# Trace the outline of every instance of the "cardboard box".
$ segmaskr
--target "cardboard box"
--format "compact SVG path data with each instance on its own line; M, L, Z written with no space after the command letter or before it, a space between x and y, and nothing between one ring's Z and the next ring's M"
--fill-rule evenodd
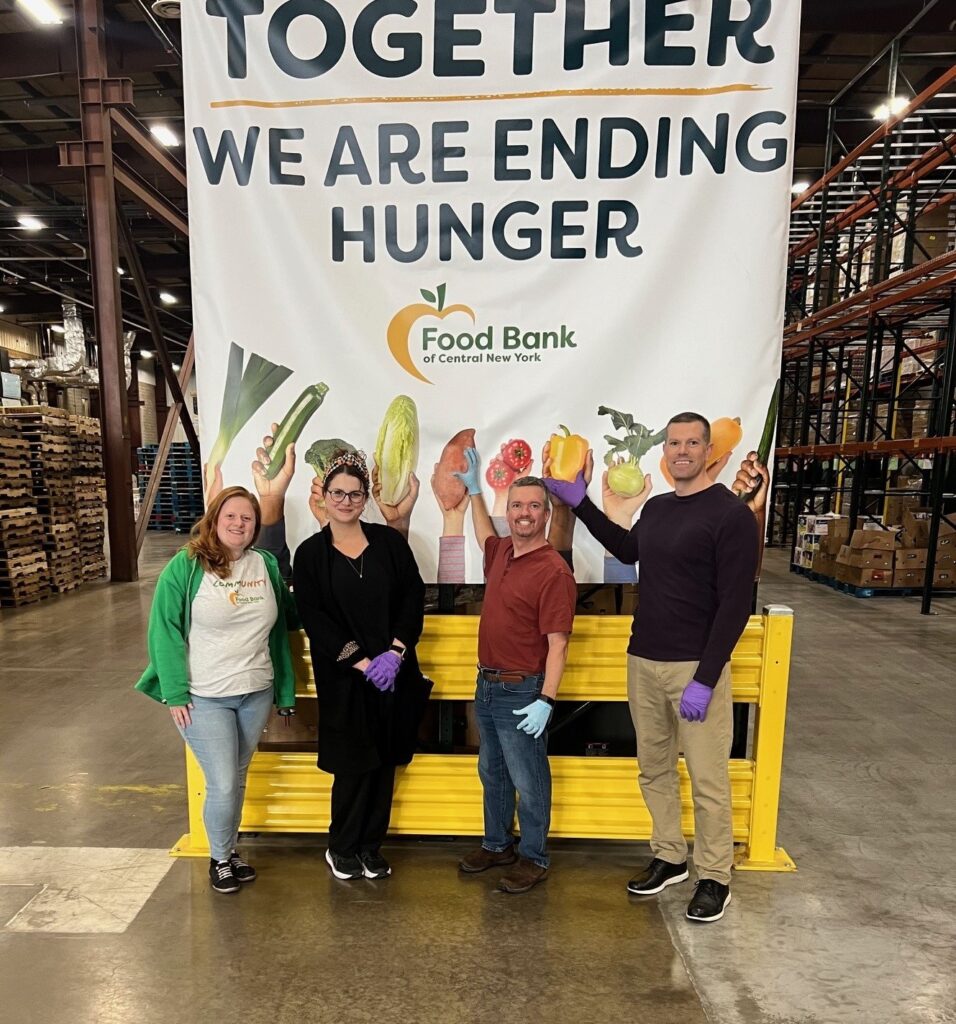
M927 559L928 551L924 548L904 548L897 550L895 558L895 568L898 570L924 570L927 566Z
M880 549L857 549L851 547L845 560L848 565L859 568L878 568L892 571L894 567L894 552Z
M845 582L858 587L875 588L888 588L893 586L893 569L881 568L866 568L850 566L844 566Z
M933 567L935 570L950 569L956 568L956 551L952 554L944 554L938 553Z
M897 588L922 588L925 582L926 572L926 568L905 568L903 569L896 569L893 574L893 586Z
M814 557L811 567L812 571L820 575L831 578L835 576L836 565L836 561L833 556L823 552L818 552Z
M840 549L849 539L848 528L846 532L831 533L825 537L821 539L819 550L825 552L835 558L839 553Z
M891 496L886 499L884 514L884 522L888 524L897 525L901 525L904 511L919 507L919 497L915 495L910 496Z
M869 529L865 527L854 531L850 540L850 547L858 550L867 549L875 549L893 551L897 545L896 532L882 529Z
M933 572L933 586L936 588L956 588L956 569L937 569Z
M924 507L904 510L903 521L904 546L916 548L926 547L928 542L931 519L931 510ZM955 528L941 518L939 524L938 538L940 542L945 537L952 537L956 532Z

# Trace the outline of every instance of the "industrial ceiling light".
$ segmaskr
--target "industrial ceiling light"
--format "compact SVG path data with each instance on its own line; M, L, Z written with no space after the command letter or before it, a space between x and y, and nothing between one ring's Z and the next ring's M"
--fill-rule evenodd
M154 138L166 147L177 147L182 143L176 134L167 126L162 124L157 124L150 127L150 131Z
M792 182L791 191L794 196L799 195L806 191L810 186L810 182L802 179Z
M119 276L124 276L126 272L125 271L121 266L117 266L116 271Z
M172 363L172 368L175 372L179 372L181 368L180 364L174 363L173 365Z
M64 18L56 5L47 0L18 0L19 6L34 20L41 25L47 26L63 24Z
M5 311L5 307L1 304L0 305L0 314L1 314Z
M872 111L874 119L885 121L892 117L900 114L910 103L910 99L904 95L900 94L890 98L887 102L881 104Z
M148 350L144 350L140 352L141 358L153 358L153 352Z
M171 293L164 291L159 293L159 297L162 303L169 305L175 304L178 300Z
M165 19L180 19L181 15L181 0L155 0L151 5L151 9L156 16Z
M53 333L60 334L65 334L65 327L61 324L52 324L50 328Z
M38 231L43 229L47 226L37 218L30 215L24 215L17 218L19 226L28 231Z

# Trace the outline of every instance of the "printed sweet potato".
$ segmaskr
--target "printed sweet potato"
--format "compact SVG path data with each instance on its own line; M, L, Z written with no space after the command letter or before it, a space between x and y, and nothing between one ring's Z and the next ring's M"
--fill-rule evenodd
M455 471L464 472L467 468L464 451L468 447L475 448L475 428L469 428L460 431L445 444L435 471L435 492L444 509L450 510L459 504L465 496L466 490L465 485L454 475Z

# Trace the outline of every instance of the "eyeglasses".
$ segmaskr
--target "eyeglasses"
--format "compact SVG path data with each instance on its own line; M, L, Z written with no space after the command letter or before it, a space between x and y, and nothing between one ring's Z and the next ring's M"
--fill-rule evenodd
M332 489L327 492L328 497L337 504L347 502L354 504L362 503L366 497L366 493L362 490L356 490L347 492L340 489Z

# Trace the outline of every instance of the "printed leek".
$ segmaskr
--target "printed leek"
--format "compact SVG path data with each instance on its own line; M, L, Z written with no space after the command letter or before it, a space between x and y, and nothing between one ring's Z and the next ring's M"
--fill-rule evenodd
M218 435L207 461L206 480L207 489L211 485L235 438L251 418L292 374L292 369L270 362L256 353L251 353L244 367L244 349L233 342L230 346Z

